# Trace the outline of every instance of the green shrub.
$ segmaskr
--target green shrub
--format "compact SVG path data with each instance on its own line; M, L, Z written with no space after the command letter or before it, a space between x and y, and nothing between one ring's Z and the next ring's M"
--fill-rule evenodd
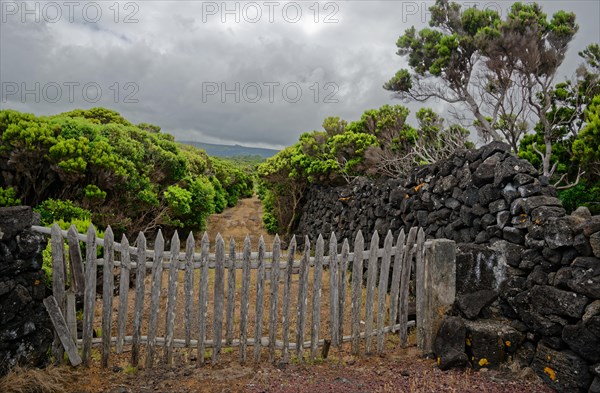
M34 211L40 213L41 225L46 226L51 226L54 222L61 221L70 223L75 220L91 221L91 212L75 205L70 200L47 199L34 208ZM87 231L87 228L83 231L83 232Z
M4 207L15 206L21 205L21 199L17 198L15 190L11 187L6 188L0 187L0 207Z

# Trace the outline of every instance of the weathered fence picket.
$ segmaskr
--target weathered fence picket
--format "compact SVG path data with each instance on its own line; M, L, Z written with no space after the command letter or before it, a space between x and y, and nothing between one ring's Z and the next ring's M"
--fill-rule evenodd
M137 258L136 271L135 302L133 325L132 350L131 359L132 367L137 367L139 360L140 345L141 331L143 312L145 288L145 278L146 268L145 263L140 262L146 260L146 239L143 233L140 232L137 239ZM87 293L87 286L86 288L86 295Z
M122 249L121 254L120 282L119 291L119 303L117 325L117 353L119 354L123 352L123 347L126 327L129 289L130 271L130 258L129 243L127 237L123 234L121 242Z
M269 320L269 361L272 362L275 360L275 356L277 325L278 303L278 296L280 264L280 240L277 234L273 244L270 280L270 297Z
M308 268L310 256L310 242L308 236L305 236L304 251L300 264L299 277L298 299L297 306L297 322L296 345L296 356L301 359L303 358L303 348L306 310L308 299Z
M289 329L290 325L289 321L290 313L290 297L293 269L293 263L296 250L296 238L293 236L288 249L287 265L285 271L284 291L283 300L282 320L283 326L283 358L286 363L289 359Z
M103 277L103 294L102 317L102 347L102 367L107 369L109 360L112 332L112 307L113 299L114 277L113 273L114 265L114 235L110 225L105 232L104 237L104 254Z
M321 234L319 236L316 243L315 258L315 265L313 281L311 331L311 359L317 358L317 352L319 339L320 317L321 295L322 276L324 252L324 240Z
M259 240L258 251L257 269L256 288L256 298L255 321L254 352L254 361L259 363L261 352L261 343L263 322L264 304L264 290L265 274L266 268L264 259L265 249L265 244L262 235Z
M164 239L161 230L159 229L155 242L155 248L154 261L152 269L152 282L151 293L150 310L147 341L146 346L146 368L152 368L153 364L155 350L158 325L158 319L160 308L160 297L162 282L163 261L162 261L164 250Z
M263 347L267 348L269 361L276 362L278 350L285 363L293 352L301 361L307 348L311 359L327 355L330 343L337 349L349 341L352 354L385 353L386 334L399 331L400 344L405 347L408 341L407 328L416 324L408 321L408 302L412 264L416 265L417 299L422 298L428 289L423 287L423 257L437 248L426 243L423 229L411 228L406 236L402 229L395 242L390 230L386 234L383 248L379 248L379 233L372 233L369 250L365 250L362 231L357 231L352 254L347 238L340 245L334 232L330 235L327 256L323 235L318 235L312 258L310 240L306 235L300 260L295 260L297 248L296 236L290 240L286 256L282 255L280 238L276 236L269 253L262 235L253 254L249 237L245 237L242 255L238 260L235 241L230 238L228 254L221 234L216 236L214 255L210 253L210 243L207 232L202 236L200 253L196 253L193 233L188 235L183 253L177 231L171 237L169 254L165 253L162 232L158 231L153 250L147 250L145 234L139 232L135 247L130 246L126 236L116 243L111 228L107 227L103 239L97 239L95 230L91 225L84 239L71 228L66 232L55 226L51 230L39 229L52 235L54 299L47 302L59 330L53 350L58 359L62 359L62 347L68 348L71 359L77 362L73 350L77 344L82 350L81 362L90 366L92 346L101 346L101 367L109 367L111 347L119 354L131 347L131 366L138 367L143 344L145 348L145 368L153 368L158 346L163 348L165 365L173 368L175 348L196 348L197 365L204 364L206 349L212 350L212 364L218 363L224 347L239 347L241 363L247 361L248 346L252 347L254 362L260 361ZM74 306L77 292L84 295L83 338L77 341ZM97 266L102 266L102 301L96 301ZM135 273L135 302L129 306L129 283L131 273ZM119 277L119 303L113 314L114 280ZM149 297L145 293L146 272L151 270ZM80 242L86 243L85 267L81 260ZM101 324L94 320L96 304L101 308ZM70 265L66 264L64 239L68 240ZM102 260L97 258L97 247L100 243L104 249ZM423 301L417 302L417 313L425 313ZM297 293L294 312L292 301L294 289ZM94 339L95 330L100 327L102 335ZM249 323L251 301L253 305L252 324ZM214 278L209 281L210 269L214 269ZM250 299L251 289L256 289L255 297ZM161 297L166 298L165 306L161 308ZM164 278L166 293L161 296ZM184 297L177 306L179 293ZM448 250L448 241L440 250ZM183 291L177 291L182 279ZM242 282L238 284L238 268ZM177 324L179 314L183 324ZM311 323L307 329L307 316Z
M200 365L204 363L206 332L207 321L206 323L208 304L208 266L209 244L208 234L205 232L201 241L200 281L199 290L199 301L198 334L198 339L197 350L198 348L197 364Z
M93 329L93 323L95 307L96 293L97 258L96 253L97 249L96 244L96 232L91 223L87 231L86 252L86 263L85 270L86 278L85 282L83 327L82 338L83 339L82 356L83 366L89 366L91 361L91 356ZM53 286L53 291L56 289Z
M229 244L229 255L227 269L228 269L227 290L227 303L226 326L226 345L232 345L234 334L234 321L235 301L236 279L236 245L234 239L231 237Z
M347 275L349 255L349 242L345 238L342 247L341 255L340 259L339 290L339 335L338 346L341 348L342 343L344 335L343 333L344 331L344 320L345 304L347 281Z
M384 350L384 344L385 334L383 330L385 322L386 310L386 298L388 287L388 281L393 239L391 231L388 231L384 241L384 254L382 258L379 278L377 314L377 353L382 354ZM390 324L394 324L396 323L390 320Z
M240 316L240 359L243 364L247 358L247 332L248 324L249 302L250 274L251 260L250 237L246 236L244 241L244 245L242 265L242 282Z
M176 230L171 240L170 257L171 265L169 269L167 304L165 327L166 327L165 337L166 341L165 350L165 362L169 368L173 366L173 355L175 311L177 296L178 273L179 267L178 258L180 247L180 241Z
M352 270L352 296L351 319L351 334L352 338L351 353L354 355L358 354L360 349L360 332L361 312L362 290L363 261L364 239L361 231L357 232L354 244L354 258Z
M367 285L365 314L366 326L365 333L366 335L365 350L367 354L371 354L374 311L374 306L373 308L377 273L377 252L379 245L379 236L377 230L373 234L371 241L367 271Z
M190 232L186 241L185 262L184 284L185 302L184 328L185 330L185 342L187 348L191 345L192 324L193 306L194 280L194 262L193 258L195 242L192 232Z

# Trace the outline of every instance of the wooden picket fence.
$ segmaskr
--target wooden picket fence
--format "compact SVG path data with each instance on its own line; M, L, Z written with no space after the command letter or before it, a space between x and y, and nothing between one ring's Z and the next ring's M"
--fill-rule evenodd
M62 360L66 352L73 365L91 365L92 346L100 346L102 367L108 367L112 349L119 354L130 348L130 364L137 367L144 353L146 369L154 366L159 346L164 348L163 359L168 366L173 366L174 348L197 348L197 363L205 363L205 350L212 349L212 364L217 363L224 348L239 347L239 360L245 363L251 346L254 361L260 361L262 347L267 348L269 361L289 361L291 355L303 360L306 349L310 358L327 355L330 345L338 348L349 341L351 354L385 352L386 335L399 332L399 344L407 346L408 327L415 325L408 322L409 284L413 263L419 268L431 247L431 241L425 243L423 229L412 228L407 235L402 230L395 242L390 231L386 235L383 248L379 249L379 236L376 231L372 236L369 249L365 250L362 232L357 232L352 253L346 238L340 246L334 233L329 240L329 253L325 255L324 238L319 234L313 254L308 236L298 261L295 236L289 244L287 254L283 257L279 237L275 237L271 252L267 251L261 235L256 252L252 252L249 237L245 239L241 256L236 250L236 243L231 239L227 255L224 240L218 234L213 254L206 232L200 242L200 252L196 252L196 242L191 232L185 243L185 252L181 251L178 233L173 234L169 252L165 253L163 234L159 231L152 250L147 249L145 234L139 233L134 248L124 235L120 243L115 242L111 227L106 228L103 239L98 238L92 225L84 236L73 227L64 232L56 224L52 228L32 227L36 231L51 234L53 267L53 296L44 301L55 326L55 342L53 348L55 359ZM77 338L75 296L83 296L83 338ZM160 308L163 277L167 277L166 307ZM98 266L102 267L102 299L97 301ZM118 308L113 316L114 284L118 274ZM322 296L324 270L328 272L328 298ZM150 296L146 295L146 271L151 267ZM250 298L251 274L256 287L256 297ZM129 289L131 272L136 272L135 288ZM292 299L292 285L297 280L297 302ZM159 318L164 321L163 336L159 337ZM292 307L295 306L295 326L291 326ZM103 247L103 258L96 257L98 246ZM249 306L254 301L254 319L250 317ZM366 288L363 279L363 265L366 261ZM212 330L209 324L208 312L212 310ZM269 302L267 310L265 295L268 285ZM350 311L349 323L344 324L344 317ZM100 325L101 338L93 335ZM68 264L65 252L65 239L68 245ZM85 257L82 258L81 245L85 245ZM417 288L418 295L428 288ZM241 290L238 285L241 271ZM147 327L143 336L142 325ZM182 283L183 291L177 289Z

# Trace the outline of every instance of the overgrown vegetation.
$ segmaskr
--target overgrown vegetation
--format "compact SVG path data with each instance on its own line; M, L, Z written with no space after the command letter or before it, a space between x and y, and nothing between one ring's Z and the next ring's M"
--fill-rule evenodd
M234 206L240 198L251 196L253 189L253 175L224 160L207 156L205 152L193 147L176 143L171 135L161 132L160 127L145 123L134 125L116 112L103 108L95 108L87 110L76 110L53 116L36 116L11 110L0 110L0 205L7 206L21 203L34 206L41 213L44 226L60 219L69 224L75 218L89 220L100 227L111 225L116 232L132 232L140 230L153 230L160 227L202 229L209 214L222 211L226 206Z
M337 117L326 118L323 123L323 131L302 134L296 144L281 151L257 168L262 181L258 194L262 199L265 212L263 220L268 231L289 234L295 226L303 196L309 184L334 185L349 182L357 176L384 176L393 177L405 175L415 165L431 163L449 156L455 149L473 146L467 141L468 131L457 125L446 125L445 120L430 109L421 109L417 114L418 127L407 124L408 109L400 105L394 106L385 105L381 108L365 111L360 120L349 123Z

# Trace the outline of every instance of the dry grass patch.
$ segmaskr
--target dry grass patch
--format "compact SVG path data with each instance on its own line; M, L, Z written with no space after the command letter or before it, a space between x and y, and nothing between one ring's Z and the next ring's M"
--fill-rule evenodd
M7 393L68 393L66 387L73 379L73 373L66 368L61 368L49 367L44 369L16 367L4 377L0 378L0 392Z

